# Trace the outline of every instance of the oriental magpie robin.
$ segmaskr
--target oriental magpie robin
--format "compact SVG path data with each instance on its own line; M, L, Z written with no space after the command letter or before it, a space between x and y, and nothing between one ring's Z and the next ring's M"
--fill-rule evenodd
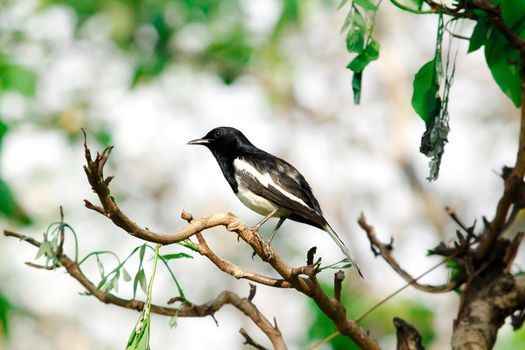
M319 204L306 180L291 164L256 147L237 129L229 127L218 127L207 133L204 137L187 142L192 145L204 145L210 150L217 161L225 178L240 201L249 208L258 213L265 216L253 229L257 231L264 223L272 217L278 217L279 220L269 239L269 244L278 229L287 218L296 221L314 226L327 232L362 276L359 266L346 246L325 219Z

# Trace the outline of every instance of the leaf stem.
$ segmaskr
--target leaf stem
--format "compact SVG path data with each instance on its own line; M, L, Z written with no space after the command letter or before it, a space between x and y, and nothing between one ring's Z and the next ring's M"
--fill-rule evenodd
M430 10L431 11L427 10L425 11L411 8L403 4L402 4L396 0L390 0L391 3L395 6L405 11L410 12L416 14L435 14L435 12Z

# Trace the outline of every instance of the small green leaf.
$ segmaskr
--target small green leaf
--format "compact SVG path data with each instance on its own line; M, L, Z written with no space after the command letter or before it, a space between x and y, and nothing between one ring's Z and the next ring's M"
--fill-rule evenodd
M364 25L363 19L358 11L356 11L353 19L356 24L356 19L361 18L362 25L354 25L349 29L347 33L346 40L347 51L351 53L355 52L358 53L363 50L365 34L366 34L366 29Z
M485 45L487 38L488 32L491 27L490 26L485 18L479 18L471 36L469 45L468 49L468 53L474 52L484 45Z
M375 40L371 40L371 41L360 54L353 59L348 65L347 68L357 73L362 72L367 65L371 62L378 59L379 55L379 43Z
M169 327L172 328L176 328L178 324L177 321L178 321L178 317L179 316L175 315L171 317L168 323Z
M352 89L353 93L354 103L356 105L360 104L361 91L362 81L362 77L363 73L361 72L357 72L353 74L352 83Z
M141 266L144 258L146 248L146 244L143 244L140 249L139 254L139 263Z
M126 350L148 350L150 349L149 345L149 341L150 327L149 319L143 319L141 315L141 318L137 324L133 329L127 344Z
M436 113L437 101L439 86L436 68L436 62L434 58L432 60L423 65L416 74L413 83L412 105L417 114L424 120L426 124L434 117Z
M182 252L178 253L176 253L163 255L159 256L164 260L168 260L184 258L189 258L193 259L193 256L190 255Z
M123 276L124 281L128 282L132 280L131 276L130 275L126 269L124 268L122 268Z
M370 11L374 11L377 9L378 5L374 4L371 0L354 0L354 4L356 4L363 8L364 9Z
M36 254L35 259L37 259L45 255L46 256L50 254L51 254L51 246L49 242L50 241L44 240L41 244Z
M144 294L147 294L147 283L144 269L140 268L135 276L133 290L133 295L135 299L137 286L140 285L141 289L143 290Z
M193 251L198 252L199 252L199 250L198 246L197 246L190 241L188 240L184 240L186 241L179 242L178 244Z

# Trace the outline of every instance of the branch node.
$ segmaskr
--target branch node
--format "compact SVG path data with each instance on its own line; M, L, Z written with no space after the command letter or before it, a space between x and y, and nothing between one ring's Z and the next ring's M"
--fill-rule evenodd
M314 247L310 248L307 253L307 260L306 265L312 265L314 261L314 259L316 252L317 248L315 245Z
M184 210L181 213L181 219L186 220L184 221L190 222L194 219L193 218L192 214Z
M256 285L251 283L249 283L250 289L249 294L247 299L251 302L255 296L256 292Z
M344 271L340 270L334 274L334 299L338 302L340 303L341 299L341 297L342 283L345 277Z

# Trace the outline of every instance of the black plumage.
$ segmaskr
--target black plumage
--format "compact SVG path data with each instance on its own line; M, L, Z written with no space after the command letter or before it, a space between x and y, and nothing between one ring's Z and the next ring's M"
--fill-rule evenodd
M220 127L212 130L203 137L189 142L189 144L198 144L206 146L212 153L216 159L227 181L238 198L247 206L265 217L255 228L256 230L271 217L280 217L279 222L269 238L271 240L284 220L288 219L311 225L328 232L332 238L360 273L359 267L344 244L325 219L320 206L312 191L311 187L301 173L289 163L254 146L239 130L228 127Z

